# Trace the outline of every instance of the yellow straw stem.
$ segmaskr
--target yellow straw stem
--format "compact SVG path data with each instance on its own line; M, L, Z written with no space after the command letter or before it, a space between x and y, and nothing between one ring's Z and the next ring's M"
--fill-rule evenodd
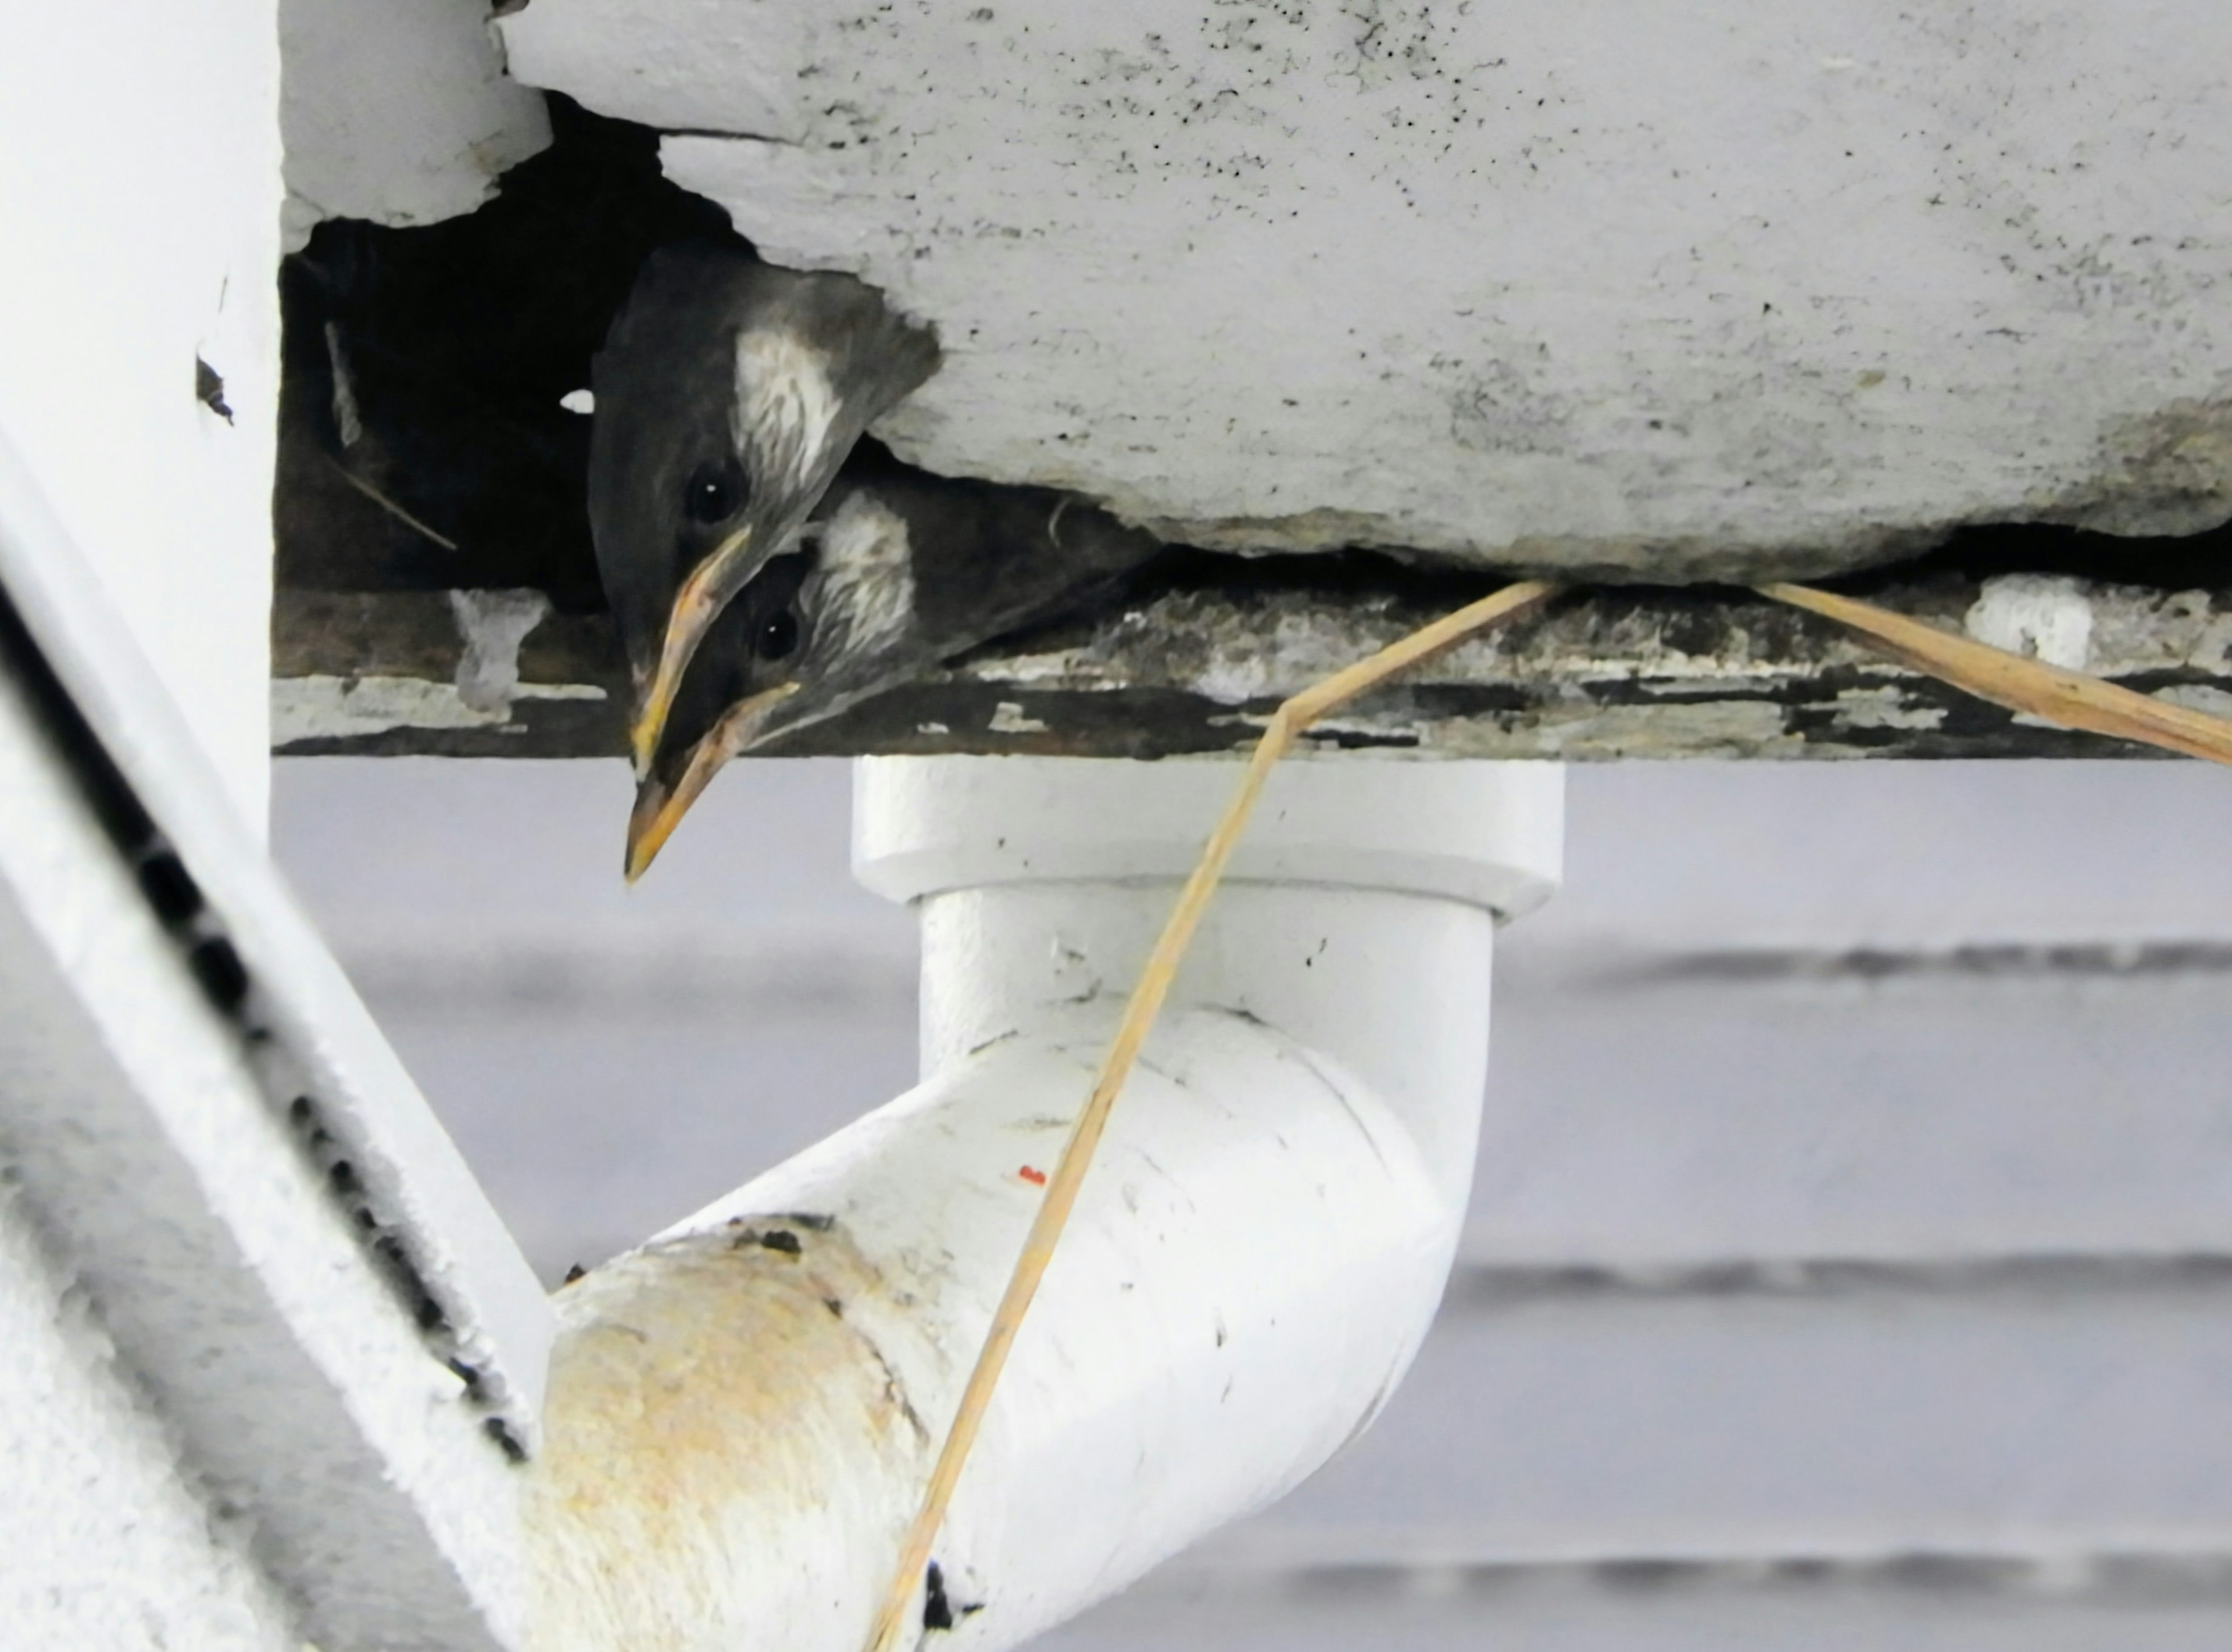
M2232 764L2232 722L2150 697L2086 674L2060 668L1955 634L1869 603L1795 584L1773 584L1757 587L1768 598L1828 618L1867 639L1885 654L1978 697L2063 727L2134 741L2219 763Z

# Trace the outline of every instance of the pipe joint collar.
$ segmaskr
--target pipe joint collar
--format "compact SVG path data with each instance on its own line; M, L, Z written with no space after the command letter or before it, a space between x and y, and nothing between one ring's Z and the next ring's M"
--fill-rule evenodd
M864 886L899 903L969 888L1037 882L1169 881L1187 876L1241 774L1237 761L1191 760L1154 762L1033 757L865 757L856 768L853 871ZM1389 760L1289 761L1275 768L1227 874L1228 881L1359 888L1432 897L1486 908L1505 921L1534 910L1555 891L1562 871L1563 766L1551 762Z

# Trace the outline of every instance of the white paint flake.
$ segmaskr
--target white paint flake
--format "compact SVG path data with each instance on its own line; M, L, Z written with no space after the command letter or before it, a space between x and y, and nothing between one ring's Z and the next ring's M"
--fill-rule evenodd
M2209 716L2232 720L2232 693L2209 684L2179 684L2159 690L2152 697Z
M2071 578L2015 573L1988 580L1965 617L1964 625L1972 638L2016 654L2073 671L2087 670L2094 619L2092 603L2084 583Z
M1848 689L1836 695L1835 715L1839 722L1848 729L1935 729L1942 726L1946 714L1944 707L1935 705L1911 705L1900 688L1887 685L1862 689Z
M271 685L272 745L276 750L317 739L360 738L405 729L437 729L511 727L510 707L484 710L468 704L455 684L392 676L368 676L354 679L327 675L274 679ZM603 700L606 690L592 684L521 683L512 690L510 700Z
M473 710L500 716L507 715L509 703L520 684L518 654L524 639L552 611L548 594L535 589L455 590L448 597L464 646L455 677L460 701Z

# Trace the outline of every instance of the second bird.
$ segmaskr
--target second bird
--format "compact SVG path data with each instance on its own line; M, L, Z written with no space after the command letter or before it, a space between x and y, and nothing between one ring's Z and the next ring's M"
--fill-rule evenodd
M600 572L638 690L633 747L639 791L628 830L627 876L639 876L709 781L731 757L840 713L984 641L1080 606L1155 554L1160 543L1079 498L1049 489L998 487L899 470L838 478L838 469L868 424L927 378L938 361L929 333L892 314L874 290L847 276L779 271L735 249L693 247L659 253L647 265L596 363L589 506Z

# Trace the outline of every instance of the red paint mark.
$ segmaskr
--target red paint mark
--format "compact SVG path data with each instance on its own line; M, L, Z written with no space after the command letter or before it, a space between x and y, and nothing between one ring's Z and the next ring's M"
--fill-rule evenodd
M1048 1179L1045 1173L1028 1165L1023 1165L1018 1173L1022 1179L1036 1186L1044 1186Z

